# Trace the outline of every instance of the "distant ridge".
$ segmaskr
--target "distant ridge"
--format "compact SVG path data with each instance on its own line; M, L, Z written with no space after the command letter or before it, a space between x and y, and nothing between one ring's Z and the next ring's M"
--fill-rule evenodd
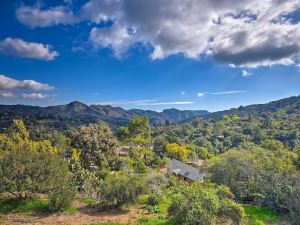
M61 130L77 127L83 124L103 122L106 123L113 128L128 123L131 118L136 115L148 116L152 125L157 124L165 124L166 122L175 123L188 119L195 116L202 116L209 113L207 110L186 110L182 111L175 109L170 109L159 112L148 110L132 109L128 110L118 107L113 107L109 105L87 105L78 101L75 101L68 104L44 107L24 105L0 105L0 123L1 127L6 127L10 123L13 118L22 118L26 123L35 124L43 124L43 126L50 127Z
M256 117L264 116L264 114L276 112L283 109L289 113L300 113L300 96L294 96L263 104L255 104L212 113L205 110L189 110L167 109L160 112L137 109L126 110L120 107L115 107L108 105L87 105L78 101L75 101L65 105L60 105L44 107L24 105L0 105L0 129L2 129L9 126L14 118L18 118L23 119L28 126L39 126L50 129L65 130L75 128L83 124L104 122L113 128L126 124L134 115L140 115L149 117L150 123L153 125L164 124L167 122L172 123L183 123L193 121L195 117L201 116L205 119L212 119L216 120L221 119L227 115L237 115L241 117L246 117L250 115Z
M215 120L222 119L224 116L229 115L237 115L240 117L247 117L250 115L256 117L260 117L265 115L266 114L270 113L274 113L280 110L284 110L288 113L290 114L295 113L300 113L300 95L298 96L294 96L274 101L264 104L256 104L245 106L241 106L237 108L233 108L228 110L220 111L203 115L202 117L205 119L217 119ZM189 122L193 120L194 120L194 118L190 118L188 119L180 122Z

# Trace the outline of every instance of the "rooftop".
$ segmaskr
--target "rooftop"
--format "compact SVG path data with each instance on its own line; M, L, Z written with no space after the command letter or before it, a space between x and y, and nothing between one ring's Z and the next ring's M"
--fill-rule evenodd
M184 163L178 160L174 159L172 159L167 165L168 168L177 176L182 176L192 181L198 180L203 181L205 177L205 174L198 169L194 167Z

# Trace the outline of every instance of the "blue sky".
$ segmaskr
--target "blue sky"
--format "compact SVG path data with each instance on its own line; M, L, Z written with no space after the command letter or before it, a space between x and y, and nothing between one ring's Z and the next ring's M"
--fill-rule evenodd
M13 104L50 105L63 104L76 100L89 104L108 104L125 108L136 108L158 110L167 108L190 109L204 109L214 111L256 103L260 103L300 94L300 69L299 65L300 51L299 0L275 4L252 0L241 6L233 0L224 1L224 5L213 5L214 1L172 0L167 4L161 0L150 1L124 0L101 0L33 1L2 1L0 10L0 104ZM205 8L205 13L198 13Z

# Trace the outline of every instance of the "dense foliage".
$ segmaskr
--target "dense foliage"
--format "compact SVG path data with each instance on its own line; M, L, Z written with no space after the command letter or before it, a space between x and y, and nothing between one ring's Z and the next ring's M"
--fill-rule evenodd
M134 116L127 124L112 130L105 124L87 124L71 130L54 130L28 123L29 117L25 121L31 128L29 132L21 120L17 120L0 134L0 191L2 196L9 196L21 201L42 195L47 197L47 201L52 210L62 210L71 205L75 194L90 198L89 205L100 210L120 209L136 203L143 196L146 211L153 214L161 213L166 224L217 224L224 223L243 224L245 220L243 207L246 203L245 208L262 209L287 219L289 223L298 225L300 212L300 111L298 97L264 105L244 107L189 120L180 124L168 122L164 125L152 126L148 117ZM191 184L178 180L170 171L166 170L166 164L171 159L177 159L201 169L207 180L203 183L195 182ZM81 113L90 109L75 103L76 111ZM174 117L181 117L172 111Z
M31 141L29 135L22 121L16 120L14 129L0 136L1 141L0 158L0 189L1 193L9 193L20 199L26 199L34 197L38 193L44 193L48 194L50 205L53 210L59 210L69 206L74 196L74 190L69 170L65 161L56 154L56 149L52 147L48 141Z
M224 217L228 219L229 217L234 224L240 224L242 219L244 215L244 211L242 206L236 203L232 200L233 196L227 188L222 186L218 187L208 184L204 185L196 182L194 184L189 186L185 185L180 185L175 187L173 191L172 200L172 204L170 210L171 215L175 215L178 224L189 225L211 225L216 224L217 221Z

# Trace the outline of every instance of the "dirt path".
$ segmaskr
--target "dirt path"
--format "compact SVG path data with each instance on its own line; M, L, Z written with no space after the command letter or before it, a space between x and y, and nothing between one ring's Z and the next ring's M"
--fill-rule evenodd
M95 223L116 222L124 224L129 224L137 220L142 214L145 215L145 211L138 207L133 207L128 210L120 212L121 211L98 212L94 209L88 208L84 208L77 212L68 214L40 214L30 215L26 214L12 213L5 215L4 219L0 223L0 224L7 225L21 225L19 224L26 225L59 225L89 225Z

